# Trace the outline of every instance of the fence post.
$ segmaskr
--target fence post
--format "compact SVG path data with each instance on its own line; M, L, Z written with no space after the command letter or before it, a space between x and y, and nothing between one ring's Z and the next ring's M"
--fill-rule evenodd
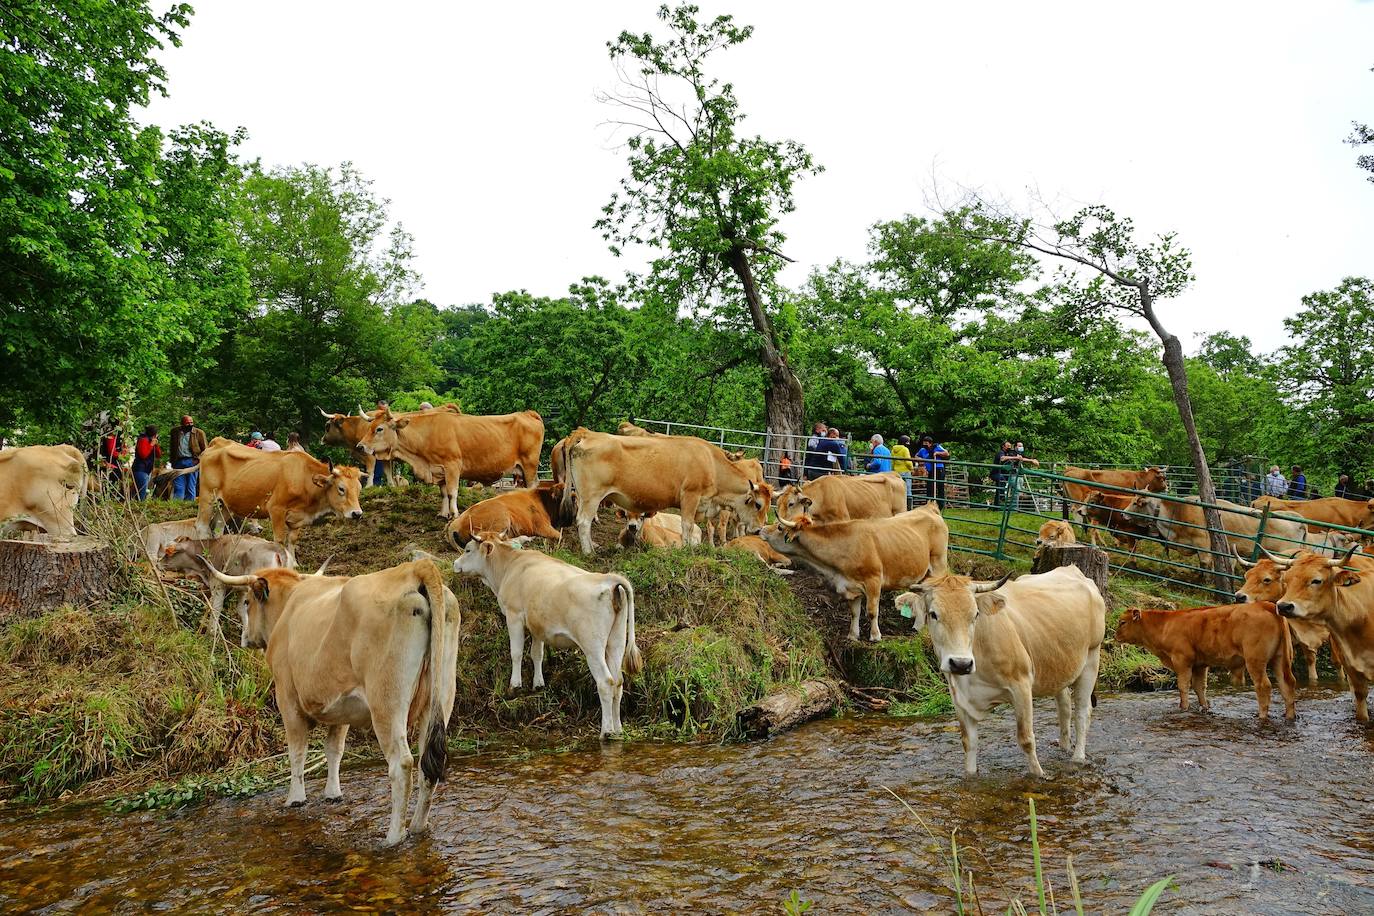
M1255 541L1250 560L1252 563L1258 561L1262 546L1262 541L1265 531L1272 509L1272 504L1265 504L1255 536Z
M1011 513L1019 500L1019 474L1013 469L1007 480L1006 498L1002 508L1002 514L997 543L994 555L997 559L1004 560L1008 559L1005 549Z

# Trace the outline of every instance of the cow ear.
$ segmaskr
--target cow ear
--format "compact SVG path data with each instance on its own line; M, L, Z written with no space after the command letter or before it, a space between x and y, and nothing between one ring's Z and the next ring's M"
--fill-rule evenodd
M405 428L410 423L410 418L406 417L396 418L394 422L394 428L398 430Z
M480 543L479 549L482 554L489 557L493 552L495 548L495 542L488 540Z
M906 609L913 621L913 630L920 630L926 625L927 617L924 587L918 586L915 590L901 594L896 599L895 604L899 611Z
M1005 599L1003 595L997 592L989 592L976 595L976 600L979 611L990 615L994 615L1001 611L1005 605Z
M312 483L319 488L325 488L329 486L331 481L329 476L316 474L312 476Z
M269 585L266 579L262 577L255 578L250 587L253 594L259 602L265 604L268 600L270 593Z
M814 504L814 500L808 496L803 495L799 497L798 501L800 504L809 508Z
M1351 571L1342 571L1337 580L1337 584L1341 587L1349 587L1358 584L1362 581L1359 574Z
M1139 622L1142 618L1141 610L1137 608L1130 611L1130 619Z

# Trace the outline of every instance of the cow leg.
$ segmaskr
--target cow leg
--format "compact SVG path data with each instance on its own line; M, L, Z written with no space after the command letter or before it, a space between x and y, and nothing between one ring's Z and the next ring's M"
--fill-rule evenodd
M859 628L862 599L862 595L856 595L849 599L851 614L851 625L849 635L849 639L855 641L859 641Z
M1341 652L1334 639L1330 639L1329 644L1332 663L1336 671L1338 679L1341 683L1348 683L1345 667L1345 661Z
M324 798L326 802L342 802L342 794L339 779L339 771L349 726L344 724L329 726L325 744L325 755L327 767L327 777Z
M1246 658L1246 664L1254 684L1258 707L1259 718L1267 721L1272 694L1272 683L1269 678L1266 668L1266 660L1262 658Z
M602 721L600 735L603 739L620 733L618 725L618 714L614 707L614 702L616 695L614 678L606 663L603 647L602 653L584 651L590 671L595 681L602 708Z
M1179 707L1181 711L1187 711L1189 704L1189 694L1191 689L1192 669L1191 664L1185 662L1176 666L1176 676L1179 695Z
M876 642L882 640L879 625L879 613L881 597L881 586L873 586L868 589L866 595L866 603L870 618L870 624L869 637L871 641Z
M515 689L522 687L522 659L524 644L524 625L522 617L512 614L507 614L506 618L508 630L511 659L512 665L511 669L510 688Z
M1044 777L1044 772L1038 760L1035 743L1032 717L1033 711L1032 696L1029 683L1010 685L1009 691L1015 714L1018 742L1026 757L1028 768L1036 777Z
M542 670L542 665L544 658L544 642L531 632L531 647L530 651L533 667L532 687L541 688L545 686Z
M691 493L686 493L682 495L680 509L684 524L683 536L684 544L688 546L698 546L700 542L700 534L686 527L687 522L695 520L699 506L700 500L699 494Z
M1071 720L1071 687L1066 687L1056 694L1056 698L1059 732L1059 744L1062 749L1069 749L1071 742L1070 724Z
M600 500L583 499L581 494L578 495L576 523L581 547L585 555L590 555L594 553L595 547L591 535L591 527L596 515Z
M961 739L965 756L964 770L966 775L977 775L978 729L978 723L960 710L957 717L959 725Z
M1209 670L1207 666L1194 666L1192 674L1193 689L1197 697L1201 709L1209 712L1210 706L1206 694L1208 676Z
M198 538L205 539L212 537L212 526L216 496L207 489L199 494L198 511L196 521L196 533Z
M1312 686L1316 685L1318 680L1317 665L1317 661L1318 647L1311 646L1306 643L1300 642L1299 644L1303 656L1306 661L1306 682L1308 686Z
M1092 711L1092 697L1099 671L1100 657L1100 646L1090 651L1087 661L1077 680L1073 683L1073 699L1075 719L1074 726L1074 737L1075 745L1072 760L1079 762L1086 762L1086 743Z
M394 845L405 838L404 816L408 803L413 776L414 762L408 740L403 706L400 717L381 716L375 708L372 715L374 729L387 761L391 790L391 813L385 845Z
M432 798L436 783L432 783L422 773L418 781L416 806L411 819L410 828L410 833L418 833L427 829Z
M1246 671L1245 666L1238 666L1230 669L1230 683L1233 688L1242 687L1247 684Z
M1355 716L1358 722L1369 722L1367 703L1367 697L1369 681L1364 674L1351 666L1347 671L1348 680L1355 703Z
M286 697L278 689L277 700L282 718L287 741L290 766L290 784L286 805L291 808L304 805L306 801L304 770L308 739L309 723L297 710L290 698Z
M227 589L216 581L210 588L209 601L209 615L210 631L213 636L219 637L221 633L220 615L224 600L227 594Z

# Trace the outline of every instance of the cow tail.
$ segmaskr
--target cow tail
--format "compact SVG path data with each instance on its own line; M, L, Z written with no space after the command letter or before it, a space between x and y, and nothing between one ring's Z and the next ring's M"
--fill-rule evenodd
M431 560L421 560L414 566L420 579L419 592L429 600L429 637L428 657L430 692L420 731L422 746L421 769L424 776L432 785L443 781L447 762L446 718L443 711L445 638L447 632L446 621L446 598L444 585L437 566Z
M564 440L560 445L562 449L562 467L564 487L560 501L559 513L561 517L559 521L571 525L575 520L577 509L577 499L574 470L573 466L575 449Z
M1292 642L1290 625L1285 618L1275 612L1276 616L1280 623L1282 637L1280 650L1281 654L1281 659L1277 665L1279 676L1290 690L1296 691L1296 680L1292 668L1294 653ZM1331 644L1334 646L1334 639Z
M626 614L626 642L624 658L624 670L631 676L639 674L643 669L643 659L636 642L634 595L632 586L625 578L617 576L614 583L612 593L612 605L617 614L622 613ZM612 672L614 676L620 672Z

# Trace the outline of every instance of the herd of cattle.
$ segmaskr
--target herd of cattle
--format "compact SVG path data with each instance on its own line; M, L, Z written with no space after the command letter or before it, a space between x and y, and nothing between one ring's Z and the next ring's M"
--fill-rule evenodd
M480 578L495 595L509 632L512 688L520 688L527 632L535 687L542 687L544 646L580 649L601 697L601 736L618 735L625 678L641 670L633 584L621 575L591 572L526 546L535 537L559 542L564 527L575 527L582 550L594 552L591 529L600 509L613 506L622 521L621 545L667 546L706 542L753 553L781 572L794 565L816 572L850 608L849 638L859 639L866 608L869 640L878 640L881 593L898 590L897 609L928 632L954 701L969 773L977 772L978 724L999 703L1011 703L1029 769L1042 776L1030 715L1034 696L1056 697L1061 744L1083 761L1106 625L1105 596L1074 566L987 583L950 573L948 525L934 502L908 510L904 480L894 474L825 477L773 493L759 463L695 437L658 435L624 423L616 434L578 429L552 447L552 481L538 481L544 427L537 412L471 417L450 406L408 413L326 414L325 442L356 449L367 469L337 466L301 452L263 452L217 437L200 456L197 517L145 528L141 548L165 569L197 577L211 590L211 628L218 633L221 601L235 592L243 646L265 649L286 734L291 768L290 805L305 803L304 761L309 728L326 726L326 799L339 799L339 763L350 726L372 727L388 762L393 802L386 842L400 842L415 768L408 737L417 725L423 747L418 799L409 830L424 828L434 785L444 777L446 728L454 703L461 608L428 554L383 571L350 577L295 570L295 546L304 528L324 514L361 519L360 490L377 460L407 462L419 479L439 484L447 539L459 552L455 572ZM1177 673L1182 708L1191 688L1204 709L1209 666L1253 678L1261 717L1267 717L1273 669L1290 720L1295 715L1292 642L1308 651L1308 679L1314 679L1316 651L1327 640L1355 698L1357 720L1368 721L1365 698L1374 667L1374 560L1312 537L1303 520L1266 518L1266 556L1250 566L1234 605L1179 611L1127 611L1115 637L1144 645ZM71 536L87 473L79 452L67 445L0 450L0 518L57 537ZM1094 541L1097 525L1128 539L1121 522L1142 517L1176 546L1209 549L1185 535L1198 504L1160 499L1167 487L1161 471L1070 471L1083 482L1064 487ZM491 484L509 474L522 486L457 511L460 481ZM1045 524L1037 543L1060 545L1076 540L1072 525L1058 521ZM273 541L246 532L244 519L270 519ZM1374 502L1342 520L1367 528ZM238 532L213 536L221 521ZM1237 519L1261 514L1238 506Z

